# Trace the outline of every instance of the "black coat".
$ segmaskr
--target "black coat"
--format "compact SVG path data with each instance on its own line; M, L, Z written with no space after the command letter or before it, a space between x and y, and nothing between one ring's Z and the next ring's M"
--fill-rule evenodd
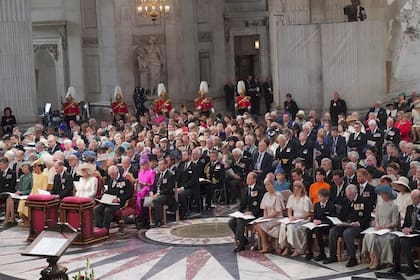
M332 137L331 136L331 141L330 145L331 156L334 157L342 158L346 156L347 154L347 146L346 141L344 137L340 135L339 134L336 140ZM335 148L335 152L334 149L334 142L336 141Z
M332 222L326 217L328 216L332 217L336 217L337 215L335 206L331 200L328 200L326 206L325 204L325 208L322 208L320 202L316 203L314 206L314 220L319 220L323 223L321 224L327 224L332 225Z
M268 173L272 171L273 167L272 168L273 162L273 156L266 151L264 154L261 164L260 169L262 171L261 173L257 173L257 179L258 183L262 184L263 181ZM259 154L259 152L257 152L254 156L252 166L251 168L255 170Z
M283 169L284 169L285 173L289 176L291 175L292 163L293 161L296 157L297 151L295 147L294 146L292 141L288 141L283 149L282 150L279 146L277 150L276 149L276 154L275 158L279 160Z
M58 195L60 199L61 199L68 196L72 196L73 194L73 186L74 188L73 180L72 176L66 171L64 171L63 174L62 179L60 174L56 174L54 177L52 194L57 195Z
M360 184L357 185L358 189L358 196L366 200L372 208L374 208L376 204L377 199L377 195L375 192L375 187L369 184L367 184L363 192L361 192L360 185Z
M347 186L348 185L344 182L343 181L343 186L341 190L339 192L337 185L334 183L331 184L330 195L330 199L334 204L343 205L344 205L345 201L347 200L345 191Z
M175 177L176 175L176 182L178 187L182 187L185 189L192 189L195 187L193 186L198 186L199 180L199 178L197 170L197 165L192 162L191 162L185 170L185 167L188 162L181 162L176 170Z
M57 144L53 147L48 147L48 154L49 152L52 156L55 152L60 151L61 151L60 145L58 144Z
M292 120L294 120L298 111L299 111L299 108L296 102L292 99L290 102L286 101L284 101L284 110L290 114L292 118Z
M386 123L388 116L385 109L381 108L380 108L377 115L377 119L379 120L379 128L382 129L386 128ZM366 116L366 120L368 119L369 113L370 113L375 111L375 107L371 107L368 112Z
M251 195L249 195L248 190L249 187L247 186L244 187L241 192L241 197L239 209L240 212L244 212L248 211L252 212L254 216L258 218L259 217L263 216L263 211L260 207L261 201L266 191L265 188L263 188L257 185L255 185L251 192Z
M308 169L312 168L313 164L313 150L314 146L312 142L308 141L306 143L302 145L300 142L297 146L297 152L296 157L299 158L303 158L305 161L305 165L306 169Z
M331 117L332 123L334 126L338 125L338 116L339 114L343 114L346 115L347 113L347 108L345 100L339 99L336 101L335 102L333 98L330 102L330 109L329 109Z
M136 180L138 177L138 172L139 172L138 168L137 168L134 166L132 164L128 170L128 173L131 173ZM125 170L121 167L119 168L120 174L121 175L123 175L124 171Z
M369 130L366 132L367 142L371 141L376 143L372 146L375 146L379 154L381 152L383 143L384 141L384 137L383 133L380 129L376 129L376 131L374 132Z
M366 200L358 196L355 201L351 201L347 199L343 205L339 215L339 218L344 222L350 223L353 222L359 222L360 224L361 230L368 228L371 220L371 213L373 208L369 204Z
M353 150L357 151L359 154L359 156L364 157L364 150L366 147L367 139L366 134L365 134L362 132L360 132L358 136L355 139L355 133L351 133L350 138L349 136L348 144L347 144L350 149Z
M384 140L388 142L392 142L393 143L398 147L400 140L400 131L398 128L392 127L392 128L384 130Z
M403 228L411 228L412 226L412 218L414 207L413 205L408 205L410 206L407 206L406 214L404 219ZM420 209L417 209L417 215L416 213L417 219L415 229L415 231L420 233Z
M174 194L175 183L176 179L174 174L168 170L166 170L166 171L160 182L159 181L160 176L160 172L156 174L153 186L152 185L151 191L155 194L157 194L159 190L159 194L173 196Z
M1 172L0 181L0 192L9 192L13 193L16 192L16 171L15 173L12 169L8 168L5 173L4 171Z

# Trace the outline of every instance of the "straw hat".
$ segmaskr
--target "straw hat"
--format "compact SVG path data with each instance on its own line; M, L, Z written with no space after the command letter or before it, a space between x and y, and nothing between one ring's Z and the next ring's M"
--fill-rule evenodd
M403 176L401 176L398 180L391 183L392 187L395 189L396 184L397 185L405 187L410 193L411 189L409 186L409 182L408 178L407 178Z
M79 175L82 175L82 170L86 170L89 175L92 176L95 171L94 166L92 164L84 163L80 165L79 165L76 171Z

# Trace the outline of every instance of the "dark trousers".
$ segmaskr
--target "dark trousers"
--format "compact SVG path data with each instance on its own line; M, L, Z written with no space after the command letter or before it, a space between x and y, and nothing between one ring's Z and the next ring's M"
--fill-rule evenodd
M205 197L205 202L206 206L210 207L211 205L211 201L213 196L213 192L214 190L223 188L223 185L215 184L211 184L207 183L202 185L201 185L203 189L202 190L202 194L204 191Z
M322 227L318 228L314 228L312 231L308 229L306 233L307 234L308 254L313 254L313 248L312 235L315 234L317 244L320 250L320 255L325 255L324 247L325 249L324 235L328 235L330 228L328 227Z
M64 121L67 125L68 129L69 128L69 124L71 120L75 121L76 123L76 118L75 114L74 116L69 116L65 115L64 117Z
M170 209L173 203L173 196L169 195L162 195L162 194L160 195L154 199L153 198L153 203L154 211L153 215L155 223L157 222L161 222L162 221L163 209L163 205L167 204L169 207Z
M229 201L235 202L236 198L240 197L240 192L242 188L243 184L243 182L244 181L240 180L233 179L229 181L227 185L228 185L227 192L227 197Z
M400 267L401 262L400 255L399 251L400 252L406 257L407 263L410 269L414 270L415 266L414 265L414 257L411 250L414 245L416 245L420 244L420 236L416 236L418 237L406 238L398 238L395 240L394 247L393 262L394 267Z
M248 223L248 221L243 219L235 218L233 218L228 221L228 225L231 229L235 235L235 240L238 240L241 244L246 243L247 240L244 234L245 232L245 228Z
M330 257L336 257L337 255L337 240L339 237L343 237L346 247L347 251L347 255L351 258L355 258L356 256L356 251L354 242L356 238L360 235L361 230L360 227L352 227L336 226L332 228L331 228L329 232L329 241Z
M120 206L109 205L99 204L94 209L94 214L95 226L98 227L104 227L108 229L110 228L110 224L113 220L114 214L120 207Z
M184 190L178 193L178 200L180 207L180 214L181 218L185 217L189 210L188 207L189 207L188 202L189 198L192 197L193 193L193 190L191 189L184 189Z

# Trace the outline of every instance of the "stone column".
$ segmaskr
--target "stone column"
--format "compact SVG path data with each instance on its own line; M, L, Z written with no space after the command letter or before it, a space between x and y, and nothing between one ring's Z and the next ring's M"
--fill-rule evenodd
M3 107L10 106L19 123L31 123L37 121L34 62L32 42L32 33L30 7L30 0L0 0L0 98L0 103L1 115L3 112Z
M279 75L278 56L279 58L278 49L278 27L279 23L278 22L278 18L281 13L281 1L275 0L268 0L269 14L269 30L270 52L271 72L273 83L274 104L280 104L279 79Z

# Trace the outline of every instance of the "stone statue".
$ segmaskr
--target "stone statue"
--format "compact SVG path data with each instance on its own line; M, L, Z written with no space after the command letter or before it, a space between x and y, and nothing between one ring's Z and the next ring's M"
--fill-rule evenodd
M136 51L138 68L140 75L140 83L141 87L148 89L155 89L162 80L162 71L163 65L160 47L157 44L157 37L151 36L146 45L138 47Z

